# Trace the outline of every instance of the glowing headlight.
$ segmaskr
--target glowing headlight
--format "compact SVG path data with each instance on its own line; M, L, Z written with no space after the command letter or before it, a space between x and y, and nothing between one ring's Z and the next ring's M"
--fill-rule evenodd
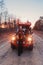
M5 26L3 25L0 27L5 28Z
M28 37L28 41L32 41L32 38L30 37Z
M16 41L16 37L12 37L13 42L15 39Z

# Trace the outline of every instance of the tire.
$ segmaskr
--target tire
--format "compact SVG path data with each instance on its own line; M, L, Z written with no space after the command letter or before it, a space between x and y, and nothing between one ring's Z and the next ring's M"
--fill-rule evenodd
M32 51L33 49L33 44L29 46L29 50Z
M12 44L11 43L11 47L14 51L15 48L16 47Z

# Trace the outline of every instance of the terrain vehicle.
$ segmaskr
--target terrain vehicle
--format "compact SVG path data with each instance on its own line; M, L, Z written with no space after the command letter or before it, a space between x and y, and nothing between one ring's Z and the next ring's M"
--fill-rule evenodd
M11 47L12 49L18 48L20 44L21 44L22 47L22 49L27 48L32 51L33 50L33 38L32 38L31 27L30 26L31 26L30 22L28 23L23 24L23 23L18 24L18 32L17 33L14 33L14 35L12 36L12 39L11 39ZM20 47L18 51L18 55L20 55L21 52L20 52ZM22 40L20 41L20 40ZM19 43L21 43L19 44ZM22 42L21 42L22 41Z

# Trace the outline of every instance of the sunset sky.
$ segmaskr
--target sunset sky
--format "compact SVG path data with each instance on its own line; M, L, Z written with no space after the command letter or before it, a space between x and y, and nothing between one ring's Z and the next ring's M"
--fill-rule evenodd
M32 22L32 24L33 26L35 22L38 18L39 19L40 16L43 16L43 0L4 0L7 8L9 12L9 14L13 14L15 16L19 18L23 21L30 20L28 21Z

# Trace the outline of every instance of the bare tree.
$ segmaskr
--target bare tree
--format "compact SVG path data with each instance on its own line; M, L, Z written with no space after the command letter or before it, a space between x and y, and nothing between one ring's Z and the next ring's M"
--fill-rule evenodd
M8 16L8 11L6 11L4 12L5 22L8 22L6 21Z
M3 14L4 4L4 0L0 0L0 24L2 19Z

